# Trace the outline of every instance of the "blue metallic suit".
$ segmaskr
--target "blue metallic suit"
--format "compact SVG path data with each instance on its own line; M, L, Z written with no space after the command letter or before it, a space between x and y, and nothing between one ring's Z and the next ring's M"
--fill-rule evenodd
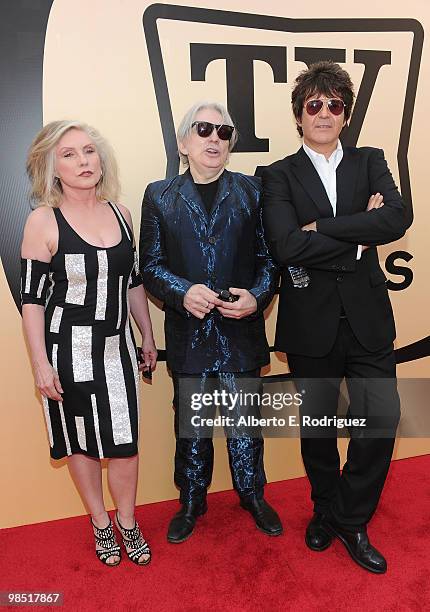
M196 374L203 388L208 377L217 377L221 387L229 389L237 388L240 377L255 378L261 367L269 362L269 352L265 332L263 312L273 297L278 277L278 268L269 255L263 236L260 202L260 184L259 179L224 170L219 180L218 192L210 213L206 211L189 170L182 175L150 184L146 190L143 202L140 241L140 265L146 289L164 303L167 364L173 374L176 412L175 423L177 442L175 465L175 481L181 492L181 502L187 502L204 496L212 475L213 451L211 439L198 437L181 438L178 423L178 389L180 377ZM202 283L212 289L235 287L248 289L257 299L257 312L240 320L224 318L215 308L202 320L190 314L183 306L183 299L189 288L195 283ZM227 444L234 485L240 496L255 495L261 499L265 480L263 461L263 440L261 436L252 437L243 433L228 439Z

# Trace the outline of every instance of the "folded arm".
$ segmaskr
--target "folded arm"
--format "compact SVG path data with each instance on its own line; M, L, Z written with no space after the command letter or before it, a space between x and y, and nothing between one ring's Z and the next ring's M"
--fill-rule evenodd
M323 233L302 231L291 196L288 181L282 170L275 168L266 168L262 174L263 188L263 219L266 241L275 260L282 266L297 265L324 270L335 270L354 271L356 266L357 244L353 245L348 242L328 236Z
M405 205L390 173L382 150L376 148L369 157L368 162L370 193L375 194L379 192L383 197L384 206L345 216L339 215L333 218L325 218L316 220L316 228L317 232L326 236L355 244L359 243L368 246L376 246L390 243L402 237L413 220L407 218Z

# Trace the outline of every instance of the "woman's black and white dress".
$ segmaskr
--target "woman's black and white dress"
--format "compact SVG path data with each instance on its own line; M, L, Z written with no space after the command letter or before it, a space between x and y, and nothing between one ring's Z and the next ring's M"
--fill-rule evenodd
M110 248L95 247L84 241L68 223L58 208L53 209L59 229L58 250L49 264L29 259L22 259L22 303L45 304L45 336L48 359L57 371L63 390L62 401L43 400L52 458L58 459L78 452L95 458L132 456L137 453L139 418L139 384L135 344L129 318L128 289L141 284L131 230L116 205L110 204L121 228L121 242Z

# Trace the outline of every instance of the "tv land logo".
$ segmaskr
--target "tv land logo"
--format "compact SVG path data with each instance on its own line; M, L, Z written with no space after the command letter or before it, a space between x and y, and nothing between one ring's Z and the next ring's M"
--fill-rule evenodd
M397 149L398 173L402 195L412 215L412 199L407 155L423 44L423 29L418 21L410 19L297 19L154 3L144 10L143 25L166 154L166 176L177 175L179 164L176 145L174 115L175 86L169 80L170 68L163 52L163 24L175 24L175 39L180 39L182 28L194 35L184 36L181 44L186 45L189 64L186 68L188 83L182 81L182 87L205 81L208 69L215 60L223 60L225 64L225 80L222 91L226 91L228 107L235 119L240 136L235 153L261 153L262 160L271 150L271 139L256 134L255 103L256 91L255 60L269 65L275 83L288 85L293 80L291 62L300 62L307 65L326 58L349 66L360 65L362 76L349 126L342 132L342 143L355 147L366 124L368 110L374 109L375 92L381 93L380 84L387 70L400 56L395 50L398 36L411 35L410 53L404 72L404 81L395 92L395 100L401 99L397 142L391 145ZM22 170L26 147L42 124L42 84L43 48L47 23L53 0L41 0L36 11L26 10L21 3L7 3L5 19L1 20L0 34L5 42L2 46L4 54L10 54L0 64L0 77L9 87L7 96L0 97L0 111L8 140L15 143L12 154L6 162L5 174L0 179L0 212L4 238L1 243L1 258L12 294L17 304L19 293L19 243L27 212L16 208L28 186ZM386 271L400 280L387 282L390 290L403 290L411 284L413 277L411 269L398 263L411 261L413 255L404 251L394 251L385 260ZM430 337L398 350L404 352L402 362L430 354ZM203 42L199 26L216 28L207 42ZM31 60L32 73L30 77L22 61L23 50ZM326 46L312 44L312 35L319 37L328 34ZM23 123L15 109L17 99L22 114L32 119ZM19 32L32 32L32 37L20 37ZM258 37L264 32L267 40L262 43ZM383 44L375 37L374 33L380 33ZM254 169L257 174L261 171L261 166ZM367 47L363 49L363 41L368 41ZM216 31L222 33L217 41ZM382 87L384 98L388 92ZM290 111L287 106L284 119ZM280 34L285 42L280 43Z

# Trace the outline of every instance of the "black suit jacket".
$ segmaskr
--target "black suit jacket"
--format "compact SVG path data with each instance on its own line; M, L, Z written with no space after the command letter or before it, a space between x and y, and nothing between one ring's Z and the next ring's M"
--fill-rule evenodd
M335 342L342 305L357 339L368 351L374 352L390 344L395 339L395 326L384 274L379 264L376 246L392 242L403 236L411 221L388 167L382 150L368 147L357 148L344 147L343 158L337 169L337 209L335 217L324 187L310 159L302 148L296 153L270 165L263 171L263 218L266 240L273 256L282 267L282 280L276 332L275 349L285 352L316 357L326 356ZM301 289L294 288L288 269L289 265L305 266L310 278L309 287ZM384 196L384 207L366 212L369 196L378 192ZM317 220L317 232L300 230L302 226ZM372 247L364 251L360 260L356 260L358 244Z

